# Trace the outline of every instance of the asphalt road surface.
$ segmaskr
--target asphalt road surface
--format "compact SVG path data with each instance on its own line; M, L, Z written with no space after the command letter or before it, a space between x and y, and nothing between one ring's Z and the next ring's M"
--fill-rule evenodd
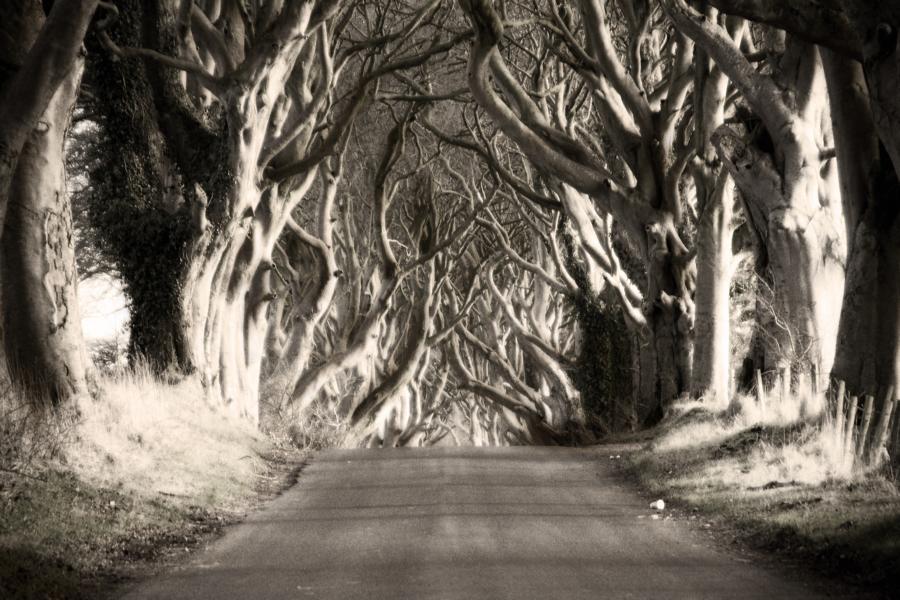
M199 554L192 563L133 589L127 599L267 599L392 600L405 599L516 600L581 599L795 599L821 597L805 584L714 548L705 535L680 520L652 519L650 505L614 477L608 457L589 450L550 448L441 448L421 449L331 451L320 454L302 473L298 484Z

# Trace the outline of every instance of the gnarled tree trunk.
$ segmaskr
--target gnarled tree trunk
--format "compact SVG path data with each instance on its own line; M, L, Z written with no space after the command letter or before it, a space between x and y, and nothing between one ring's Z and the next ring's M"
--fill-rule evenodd
M597 145L583 142L583 131L576 135L575 115L565 114L565 108L544 106L516 79L499 47L505 31L503 21L491 3L477 0L460 1L475 30L475 42L470 53L468 79L473 96L497 126L542 171L561 182L561 203L574 224L585 252L604 275L590 279L615 289L631 322L650 342L641 347L654 362L654 386L646 390L654 419L658 419L673 400L690 389L692 351L694 263L679 233L683 210L678 183L689 155L677 130L688 87L683 84L690 69L690 44L680 37L664 51L671 54L658 94L664 101L651 101L645 89L641 66L633 61L625 64L616 47L606 3L598 0L580 2L581 24L585 32L584 44L569 31L568 16L552 11L564 47L586 65L574 70L581 84L592 90L592 102L607 139ZM600 218L613 217L632 250L646 266L646 284L640 291L622 276L614 250L593 244L590 228L604 228ZM632 15L618 30L640 48L644 22ZM611 142L613 150L598 156L597 149ZM541 64L533 66L540 74Z
M664 5L678 28L696 42L735 84L766 129L749 140L725 126L719 128L711 140L742 193L746 212L756 237L757 270L769 284L760 296L771 317L771 327L763 330L767 351L763 368L792 368L802 371L815 371L819 377L830 371L834 356L839 306L835 294L843 289L845 250L843 225L836 197L834 170L821 150L831 142L823 73L817 48L790 36L771 77L757 72L724 29L703 19L682 0L666 0Z
M3 50L22 54L3 57L20 71L2 83L3 103L33 103L26 106L0 106L5 118L19 119L15 125L3 123L0 142L8 150L16 150L8 145L21 135L26 134L8 181L0 177L0 222L3 226L1 263L3 343L11 379L34 392L58 402L89 393L87 381L89 366L82 336L75 267L72 219L66 184L64 145L84 65L80 50L81 39L96 3L59 2L45 21L41 3L20 3L18 12L8 15L10 30L6 41L19 46ZM66 19L65 27L74 30L64 35L57 30ZM39 111L30 125L25 111ZM37 62L42 72L29 72ZM52 61L40 66L41 59Z

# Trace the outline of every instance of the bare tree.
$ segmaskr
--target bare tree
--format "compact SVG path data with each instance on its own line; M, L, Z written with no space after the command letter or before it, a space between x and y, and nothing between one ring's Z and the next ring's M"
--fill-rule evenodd
M419 29L433 27L445 14L439 1L415 7L324 1L295 3L213 3L205 7L191 2L168 2L152 7L127 5L138 14L139 46L118 37L117 24L127 25L132 14L124 10L98 34L101 44L120 60L141 60L148 64L150 91L156 99L158 129L168 154L156 164L157 180L167 170L172 205L180 218L160 227L162 241L173 238L181 265L164 290L177 331L167 339L175 346L160 366L175 361L185 370L197 370L210 391L238 414L257 420L261 366L267 332L273 259L276 243L288 226L292 212L312 189L321 165L338 151L358 114L385 75L418 66L457 44L459 37L443 35L439 27L427 40L417 35Z
M832 143L824 73L816 47L789 36L774 62L772 75L761 74L746 58L739 47L723 28L706 20L681 0L666 0L665 7L679 29L700 45L726 74L761 121L763 129L750 139L725 126L716 130L712 142L741 191L757 244L757 270L771 278L776 310L784 321L791 324L803 341L814 346L805 369L816 368L819 374L830 372L834 356L839 308L834 292L843 288L845 249L843 224L834 175L834 166L827 152ZM778 367L779 356L766 356L764 367ZM777 330L772 335L784 335Z
M547 231L521 211L523 206L503 186L486 195L476 186L468 185L469 193L494 199L477 221L488 234L483 252L490 257L496 247L500 252L483 274L487 295L480 299L457 327L449 349L457 389L470 392L493 409L478 413L499 419L505 431L521 444L536 441L556 443L579 438L586 430L585 415L581 394L573 381L574 357L580 347L570 297L580 292L563 264L554 230Z
M847 383L852 394L874 393L880 399L884 390L900 384L900 315L898 311L900 292L896 284L899 265L897 199L900 168L900 127L897 90L900 85L900 11L894 3L829 0L825 2L749 0L711 0L721 10L788 31L792 35L822 46L831 100L848 243L847 275L833 375Z
M555 3L539 17L527 43L518 43L519 36L507 33L503 20L489 1L462 1L461 5L472 21L476 40L470 55L469 83L476 101L537 168L559 182L553 185L587 250L606 274L600 279L617 288L628 318L653 342L642 347L652 352L654 373L643 376L654 384L645 394L663 405L690 388L692 347L694 268L692 256L680 233L685 207L678 185L691 151L681 131L686 121L682 118L690 82L690 43L658 26L653 36L643 34L660 17L646 4L620 6L624 18L613 22L603 1L581 1L578 13ZM602 247L593 243L591 229L598 226L610 215L646 268L646 285L640 288L625 282L612 258L593 251ZM500 43L507 39L506 48L520 48L529 42L542 41L537 51L521 51L531 61L524 68L500 51ZM529 89L516 76L522 70L534 85ZM623 53L616 48L619 43L630 50ZM645 64L645 52L652 57Z
M623 236L615 234L612 216L601 217L586 198L561 184L551 191L516 148L504 143L500 136L487 134L476 113L461 122L463 134L451 135L426 120L425 128L439 139L479 158L487 176L503 185L491 192L502 199L502 220L490 213L479 219L479 224L491 233L492 246L501 252L542 299L535 306L549 305L574 311L571 318L579 322L564 329L571 332L577 331L577 352L562 363L577 362L564 368L581 398L573 403L596 409L588 416L603 428L634 427L636 418L642 420L659 408L653 379L649 380L649 396L642 401L632 396L642 388L632 380L640 380L640 355L630 343L622 344L621 336L614 334L622 315L626 315L626 322L643 334L642 293L632 278L642 270L633 260L623 265L623 250L626 260L633 258L621 242ZM601 349L612 344L617 346L618 353L604 354ZM622 364L614 364L613 354L632 358ZM480 193L464 183L462 187L472 194ZM561 397L573 399L572 390L566 390ZM568 409L559 414L574 414Z
M427 384L440 346L475 299L480 264L471 261L466 251L480 206L469 198L456 193L437 163L442 152L410 129L422 106L415 101L399 116L391 109L369 112L370 130L356 134L346 151L358 165L367 165L373 148L381 153L372 177L361 167L339 187L333 170L322 180L319 213L308 218L295 211L299 220L307 219L319 232L310 236L303 224L291 220L292 235L284 239L277 271L287 274L290 305L272 312L275 321L270 348L271 376L267 376L264 397L279 411L292 411L299 416L320 403L336 404L355 429L357 437L382 444L419 442L442 402L425 394L444 387ZM459 289L467 290L460 304L451 309L445 298ZM379 128L385 116L394 120L386 137L380 135ZM340 197L340 207L335 211L335 194ZM336 396L330 386L341 390Z

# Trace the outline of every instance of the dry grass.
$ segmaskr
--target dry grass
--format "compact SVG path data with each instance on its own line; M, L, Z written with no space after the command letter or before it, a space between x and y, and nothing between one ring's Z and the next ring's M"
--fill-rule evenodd
M40 399L29 398L27 394L4 382L0 386L0 470L15 473L28 473L46 462L60 457L66 443L70 441L76 420L76 411L56 409Z
M795 482L813 486L830 481L848 481L864 475L854 464L829 421L823 418L824 401L807 389L778 399L772 399L761 407L752 396L736 395L728 407L711 406L701 400L686 402L675 407L676 415L652 445L654 451L667 452L722 445L751 431L758 432L748 454L740 456L740 464L719 461L693 476L727 485L752 488L774 482Z
M660 427L653 442L628 460L628 469L648 491L691 515L696 511L728 535L756 547L798 559L831 574L877 588L900 584L900 493L885 471L869 470L854 461L836 435L833 424L823 414L822 402L807 394L792 394L786 398L770 399L764 411L752 397L739 396L727 407L711 407L701 402L682 403Z
M202 545L205 539L281 488L299 464L301 455L276 452L272 442L247 423L233 420L206 402L200 386L189 378L171 386L156 379L144 368L101 379L98 399L80 401L77 412L27 409L22 401L0 395L0 448L9 448L0 469L0 598L97 598L107 591L110 584L146 571L148 567Z
M314 403L308 410L301 413L291 406L283 404L270 410L263 426L267 434L280 446L296 448L302 451L317 451L329 448L341 448L355 446L351 438L351 431L346 418L338 413L338 406L332 402L322 400Z
M69 467L79 476L97 485L122 487L146 495L165 495L184 499L195 505L227 508L239 503L254 488L256 475L261 469L262 456L271 444L248 423L232 419L205 401L202 389L196 380L189 378L172 385L159 381L144 367L101 380L101 392L97 400L85 400L79 406L81 417L76 427L76 439L65 452Z

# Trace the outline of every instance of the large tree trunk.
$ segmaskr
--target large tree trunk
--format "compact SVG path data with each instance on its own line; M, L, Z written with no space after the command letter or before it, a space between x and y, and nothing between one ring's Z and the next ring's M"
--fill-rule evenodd
M692 317L684 308L684 304L664 296L659 305L655 308L650 320L651 332L656 361L656 401L661 405L663 415L672 402L691 388L691 366L693 347L690 336Z
M886 388L898 389L900 368L900 262L900 210L897 202L898 190L896 181L891 181L893 191L881 191L888 197L876 195L872 206L868 207L853 234L853 250L847 264L847 277L841 314L837 350L832 373L836 378L846 381L852 394L870 393L881 399Z
M773 295L771 300L775 329L772 333L772 344L767 366L792 367L807 370L816 367L819 373L829 373L833 361L837 332L840 293L843 288L843 261L840 255L828 255L832 248L840 245L839 239L827 230L831 227L820 221L821 229L816 227L816 218L806 213L789 211L771 214L768 224L768 270L772 278Z
M696 21L696 15L684 2L667 2L667 9L683 31L703 47L740 89L765 126L765 131L754 133L750 140L726 127L720 127L711 140L742 193L744 207L755 235L757 267L764 285L759 299L771 315L770 326L762 331L766 344L765 368L790 368L800 371L815 371L820 376L830 371L834 356L839 308L837 298L843 289L845 249L843 223L837 199L834 171L819 150L832 142L825 95L824 77L816 48L791 37L771 78L747 73L745 58L719 27Z
M642 338L639 343L642 365L648 366L648 360L654 363L651 369L643 368L641 385L635 387L640 413L650 425L659 420L673 400L690 389L691 373L693 310L692 292L694 267L688 252L681 242L670 214L660 211L650 211L657 219L643 224L640 254L647 258L646 272L647 284L642 305L629 310L641 297L641 293L628 279L615 253L609 227L591 206L589 198L564 186L563 209L572 224L569 269L576 273L580 268L572 260L578 255L586 266L578 284L588 297L597 298L602 289L618 296L628 323Z
M872 116L862 68L859 63L827 51L823 55L827 72L845 217L848 233L848 262L833 376L846 382L849 394L872 394L881 401L888 386L898 390L900 367L900 237L900 187L889 157L879 144L876 124Z
M730 393L730 287L733 269L732 249L733 181L729 175L723 173L707 201L702 204L696 239L697 249L697 286L695 298L696 314L694 336L693 390L695 394L711 393L718 402L728 402ZM707 190L698 190L698 196Z
M88 362L82 337L73 244L72 215L67 192L64 153L65 134L77 94L83 61L67 77L54 95L41 120L41 126L32 133L20 156L10 190L10 204L3 233L2 278L4 289L4 326L7 357L14 377L23 383L58 400L87 393Z
M654 382L652 389L641 386L640 390L652 391L651 396L642 393L639 403L650 408L645 423L651 424L663 417L673 401L691 390L693 353L694 349L692 335L695 318L693 294L696 274L693 258L681 241L671 214L659 212L657 220L643 225L647 235L645 256L647 260L647 283L642 310L646 319L645 329L639 332L647 338L646 346L642 345L643 359L651 359L656 363L647 375L653 374Z
M9 370L13 380L40 396L59 402L88 393L87 379L89 364L83 342L77 295L72 218L66 184L64 149L65 137L80 84L84 61L73 47L70 67L59 80L36 126L31 132L19 155L11 181L4 194L8 208L3 231L1 256L3 341ZM32 10L39 18L32 22L39 27L44 24L41 9L39 5ZM27 37L36 31L19 31ZM29 47L26 39L22 39L24 49Z
M864 48L865 79L868 84L868 90L876 129L893 164L895 174L900 180L900 11L894 9L892 22L886 23L877 18L870 18L863 23L865 39L871 40ZM874 8L876 3L871 3L870 8Z
M261 191L256 183L255 159L249 160L239 151L232 159L231 172L236 174L234 187L225 192L225 203L235 208L224 213L221 219L213 218L202 234L193 242L186 262L187 268L181 295L185 353L210 392L236 416L259 422L260 378L268 320L265 314L273 297L269 278L275 244L297 199L303 197L313 182L314 171L293 186L282 191L277 186ZM245 124L241 126L233 125L238 131L264 134L265 127Z
M121 58L114 55L93 35L87 40L90 51L85 83L92 93L83 99L89 111L98 120L100 134L91 140L94 163L90 176L88 213L91 224L101 242L100 248L117 270L130 304L130 331L129 356L132 362L145 361L154 371L189 372L193 369L184 350L180 293L182 288L186 246L196 230L190 211L199 200L196 191L201 188L207 195L219 192L202 176L211 162L221 166L221 151L209 131L185 125L191 121L180 118L180 108L171 97L156 64L139 58ZM120 14L114 26L106 31L121 46L156 47L159 43L153 26L156 16L151 6L134 0L118 0ZM190 137L195 156L180 156L187 146L180 144L178 136ZM192 163L195 168L189 171L180 168L181 163Z
M694 48L693 132L696 157L691 165L697 205L698 221L695 239L697 278L695 301L694 353L692 391L695 396L710 396L721 404L730 401L731 356L730 323L730 288L733 271L733 239L734 185L733 180L717 159L711 140L712 135L724 123L729 81L723 72L715 67L702 45ZM746 34L746 25L742 20L725 18L713 9L707 8L705 16L708 23L725 25L729 38L739 45Z
M841 294L843 290L845 253L843 231L837 218L838 212L833 200L820 203L820 180L817 145L811 140L801 140L797 145L806 147L790 160L807 165L791 178L793 183L784 195L772 187L772 182L781 181L781 175L776 175L767 156L751 153L734 163L731 157L726 161L735 166L731 171L738 181L745 201L744 205L756 232L757 299L757 358L755 368L767 371L813 372L820 376L829 373L834 359ZM759 168L757 179L738 172L747 169L746 160L753 160Z

